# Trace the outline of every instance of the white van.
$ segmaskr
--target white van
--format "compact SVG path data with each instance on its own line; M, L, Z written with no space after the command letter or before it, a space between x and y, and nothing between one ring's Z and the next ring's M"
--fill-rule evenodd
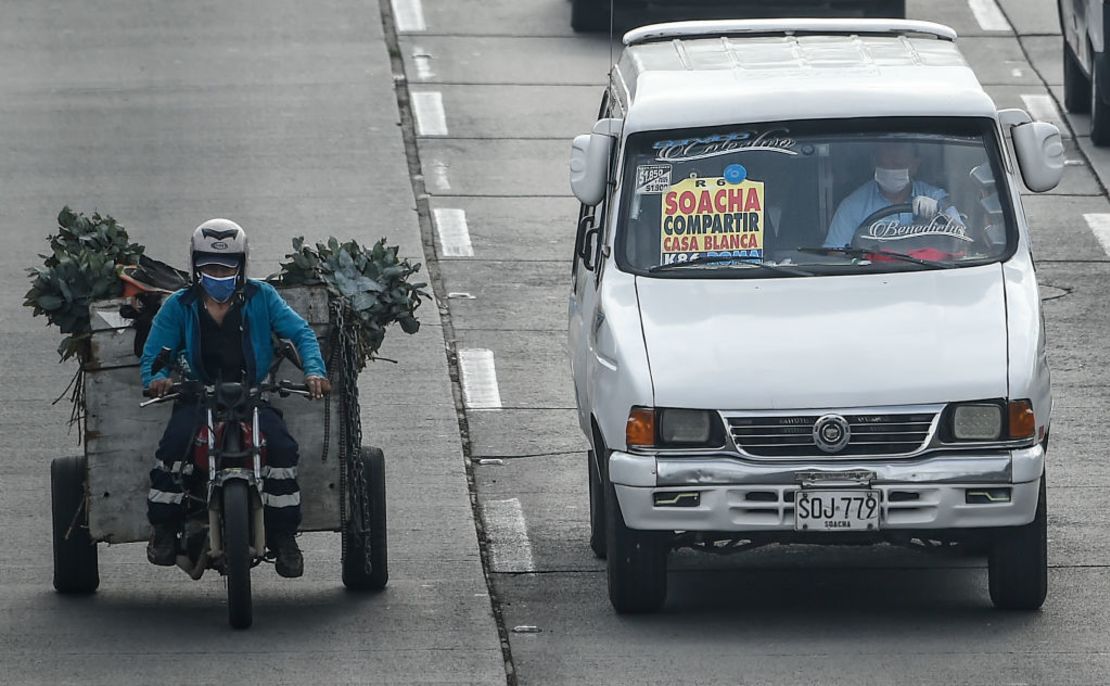
M589 440L591 546L607 562L610 599L618 612L652 611L666 599L668 553L679 546L723 553L769 543L893 543L988 553L991 600L1000 608L1036 609L1045 601L1047 573L1044 469L1052 403L1039 292L1018 188L1050 191L1061 179L1065 154L1058 129L1019 110L997 110L956 48L954 31L938 24L894 20L765 20L676 23L645 27L627 34L592 133L574 139L570 169L572 190L582 203L569 308L569 345L580 424Z

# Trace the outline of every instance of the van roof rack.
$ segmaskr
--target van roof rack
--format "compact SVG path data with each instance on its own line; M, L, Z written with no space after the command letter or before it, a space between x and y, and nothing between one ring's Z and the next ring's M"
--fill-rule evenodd
M672 22L645 26L627 32L623 38L624 45L631 46L654 41L744 35L792 35L797 33L827 35L872 35L879 34L894 35L919 34L930 35L943 40L953 41L958 37L954 29L941 24L923 21L886 19L822 19L799 18L793 19L721 20Z

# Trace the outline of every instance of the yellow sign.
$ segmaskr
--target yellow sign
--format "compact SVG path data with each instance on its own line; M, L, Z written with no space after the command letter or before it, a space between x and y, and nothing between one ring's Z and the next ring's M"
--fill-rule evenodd
M763 256L764 206L764 182L748 180L739 183L730 183L721 177L687 178L672 186L663 194L661 234L661 264L687 261L705 256L726 256L761 260Z

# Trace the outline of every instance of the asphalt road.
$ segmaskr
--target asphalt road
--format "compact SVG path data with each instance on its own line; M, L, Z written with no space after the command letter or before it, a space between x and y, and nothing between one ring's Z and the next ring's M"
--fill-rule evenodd
M723 560L678 555L664 612L648 617L617 617L608 606L603 566L589 553L584 441L577 431L566 354L566 301L577 206L567 187L568 140L593 122L609 62L607 37L573 35L566 0L389 0L380 15L377 2L93 3L0 1L0 239L0 373L6 393L0 414L0 683L442 683L1101 684L1109 682L1110 498L1098 485L1109 473L1100 438L1105 402L1110 260L1084 216L1109 213L1110 153L1091 148L1082 118L1066 118L1070 161L1064 183L1052 194L1026 197L1050 334L1056 405L1049 467L1051 596L1039 614L1007 614L990 609L982 560L935 558L895 549L772 548ZM431 305L417 337L394 333L384 352L401 364L375 366L363 379L364 427L387 454L392 565L390 588L376 595L347 594L339 583L337 536L305 535L307 574L297 581L279 580L268 567L255 573L255 628L232 635L224 623L223 584L214 575L193 583L177 570L149 567L140 544L101 548L101 589L89 598L60 598L50 587L48 462L81 449L64 429L69 408L50 405L74 370L56 363L57 334L21 306L26 277L62 204L114 214L153 255L180 262L191 227L211 216L230 216L248 228L260 274L272 272L292 236L389 237L436 274L442 320ZM1036 105L1051 116L1062 100L1059 27L1049 0L999 0L1000 16L989 2L909 0L909 16L949 23L961 33L960 45L1000 107Z
M469 2L422 0L422 22L413 21L411 0L394 0L422 167L437 255L455 348L472 359L492 356L495 381L477 366L465 418L496 596L510 640L510 657L518 683L716 683L943 684L960 683L1101 684L1110 682L1110 655L1107 651L1110 544L1100 431L1106 402L1103 339L1107 331L1108 257L1083 216L1110 212L1105 193L1110 153L1092 150L1083 120L1065 119L1069 161L1065 180L1054 193L1026 198L1050 334L1056 404L1049 476L1051 571L1049 600L1039 614L1006 614L990 608L983 559L938 558L899 549L769 548L723 560L678 554L671 575L671 593L662 614L645 617L617 617L607 603L604 568L589 552L585 444L578 432L566 357L566 303L577 206L567 187L568 138L588 131L596 115L610 57L606 36L574 36L564 0ZM950 24L961 34L960 46L998 106L1037 108L1038 116L1061 118L1061 41L1054 3L1041 0L911 2L909 16ZM459 210L469 224L469 252L457 239Z

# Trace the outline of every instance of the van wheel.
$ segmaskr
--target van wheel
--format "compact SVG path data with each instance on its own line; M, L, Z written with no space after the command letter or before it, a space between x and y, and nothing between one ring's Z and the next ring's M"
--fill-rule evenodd
M614 488L611 484L605 489L608 592L612 606L619 614L655 612L664 604L667 591L667 557L669 545L669 535L665 532L631 530L625 524Z
M611 0L572 0L571 25L576 32L591 32L608 30L610 24L609 9Z
M999 532L992 544L989 556L989 590L991 599L996 608L1014 610L1035 610L1041 607L1047 595L1047 509L1045 479L1042 475L1039 491L1039 499L1034 520L1027 525L1005 529Z
M87 526L88 514L85 509L87 468L86 457L58 457L51 462L51 494L53 541L53 583L56 590L64 594L85 594L94 592L99 584L97 546L91 538Z
M1092 90L1090 82L1083 72L1081 67L1070 46L1064 40L1063 44L1064 98L1064 105L1066 110L1071 113L1085 113L1090 110Z
M1110 106L1103 101L1104 94L1102 94L1098 86L1098 80L1097 59L1093 59L1090 82L1091 141L1095 146L1103 146L1110 145Z
M595 454L592 450L587 453L588 469L590 532L590 546L595 556L599 559L606 559L606 526L604 489L598 475L599 465L595 464Z

